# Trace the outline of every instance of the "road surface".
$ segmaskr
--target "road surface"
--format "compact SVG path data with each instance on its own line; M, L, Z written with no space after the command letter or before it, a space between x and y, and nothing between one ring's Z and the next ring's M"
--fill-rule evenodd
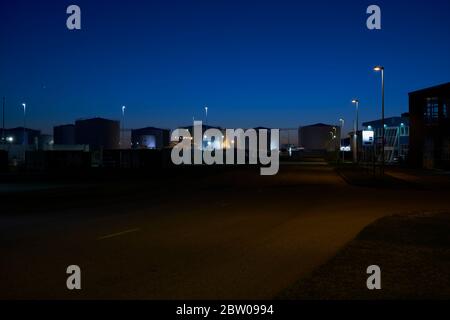
M0 241L1 263L0 299L269 299L331 258L365 226L380 217L400 212L424 210L444 210L450 207L450 197L438 192L405 187L393 188L370 188L350 186L329 166L318 162L311 164L296 164L282 166L278 175L273 177L259 177L258 171L236 168L212 175L143 183L98 184L82 190L71 190L71 195L60 199L56 190L33 198L24 192L23 197L10 198L12 203L3 202L0 218ZM66 288L66 268L70 265L80 265L82 289L70 291Z

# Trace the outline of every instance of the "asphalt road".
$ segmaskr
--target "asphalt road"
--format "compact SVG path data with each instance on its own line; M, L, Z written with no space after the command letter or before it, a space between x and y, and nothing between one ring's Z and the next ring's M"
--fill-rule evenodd
M332 257L365 226L382 216L401 212L427 210L445 210L450 208L450 198L447 191L434 191L408 187L382 188L355 187L348 184L327 165L318 162L307 164L294 164L282 166L278 175L273 177L260 177L258 171L236 168L211 175L142 183L126 182L85 186L85 192L78 190L55 190L33 199L27 196L12 198L13 204L3 200L0 218L0 299L266 299L270 299ZM80 266L82 273L82 290L69 291L66 287L66 267L73 264ZM58 194L66 196L58 199Z

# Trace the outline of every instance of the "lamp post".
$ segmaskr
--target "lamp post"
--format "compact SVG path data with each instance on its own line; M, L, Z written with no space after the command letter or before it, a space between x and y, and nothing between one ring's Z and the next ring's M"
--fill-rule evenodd
M3 96L2 113L2 131L1 142L2 144L5 143L5 97Z
M120 137L121 143L122 144L124 136L124 126L125 116L125 112L126 106L122 106L122 128Z
M205 119L205 123L207 126L208 122L208 108L206 105L205 110L205 117L206 115Z
M384 67L382 66L375 66L373 69L374 71L381 72L381 76L382 94L382 121L381 125L382 129L382 145L381 156L382 160L381 165L381 174L384 175L385 154L385 118L384 114L385 112L385 99L384 78Z
M341 125L340 126L340 144L339 142L340 149L342 149L342 133L344 126L345 122L343 118L340 118L339 121ZM341 150L342 152L342 162L346 161L345 160L345 155L344 150Z
M352 102L356 107L356 117L354 129L354 162L357 163L358 161L358 139L359 121L359 100L357 99L353 99Z
M335 140L337 136L336 135L336 128L334 128L332 129L334 130L329 132L331 136L330 143L330 147L333 148L334 146L334 154L336 151L336 144L334 140Z
M24 103L22 103L23 111L23 124L24 128L23 133L23 142L24 146L26 143L26 139L25 141L26 137L26 104Z
M337 129L334 125L332 128L333 131L329 132L332 134L332 145L334 156L336 156L336 162L338 161L339 157L339 152L338 147L339 145L336 140L337 138Z

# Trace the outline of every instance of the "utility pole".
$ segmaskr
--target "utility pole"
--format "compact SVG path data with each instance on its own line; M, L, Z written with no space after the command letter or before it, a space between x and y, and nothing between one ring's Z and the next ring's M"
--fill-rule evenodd
M125 145L124 141L125 133L125 114L126 106L122 106L121 111L122 109L122 117L121 130L119 142L121 150Z
M1 143L5 143L5 96L3 96L3 100L2 117L2 130Z
M381 72L382 98L382 119L381 123L382 129L381 127L382 135L382 140L381 159L381 175L384 175L385 157L385 105L385 94L384 73L384 67L382 66L375 66L373 71Z
M29 144L26 138L26 103L22 103L23 111L23 145Z
M354 143L354 152L353 150L354 158L354 162L357 163L358 163L358 141L359 121L359 101L358 99L354 99L353 98L352 103L356 105L356 119L354 125L354 133L353 137Z
M342 118L339 119L340 125L340 144L339 142L340 149L342 149L342 135L344 127L345 120ZM345 161L345 151L343 150L341 150L342 152L342 163L346 162Z
M385 92L384 73L384 67L381 71L382 81L382 171L381 169L383 177L384 176L385 158Z

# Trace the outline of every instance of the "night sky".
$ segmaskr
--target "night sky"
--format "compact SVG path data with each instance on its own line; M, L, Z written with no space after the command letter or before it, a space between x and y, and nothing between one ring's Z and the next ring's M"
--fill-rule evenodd
M7 127L22 125L22 101L27 103L27 124L50 133L53 125L71 123L76 119L96 116L121 119L121 105L126 105L126 127L154 126L171 128L192 123L192 117L204 119L204 106L209 106L208 123L228 127L262 126L284 128L320 122L337 123L343 116L349 129L355 113L351 101L355 96L360 99L361 121L380 118L380 74L371 70L374 65L380 64L386 67L386 116L399 115L409 109L407 92L450 81L450 0L380 1L247 1L243 0L171 1L104 1L90 0L18 1L0 1L0 96L6 96L7 114ZM366 28L366 7L375 3L382 8L382 31L371 31ZM66 7L74 3L81 7L82 29L77 32L66 29Z

